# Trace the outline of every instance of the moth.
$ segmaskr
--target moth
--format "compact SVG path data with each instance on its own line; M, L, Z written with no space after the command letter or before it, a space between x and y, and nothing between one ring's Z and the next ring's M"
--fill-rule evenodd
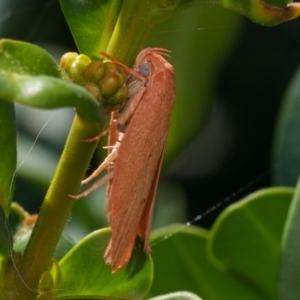
M130 259L137 234L144 242L144 249L145 253L150 253L149 238L153 211L159 176L161 168L165 144L170 124L171 113L175 100L175 85L172 65L164 59L162 55L167 55L170 51L160 48L146 48L139 53L136 59L134 70L125 67L129 73L131 82L129 84L131 93L123 108L120 109L117 121L110 126L110 136L109 141L113 140L112 136L117 134L117 141L111 146L108 156L96 171L81 183L85 184L98 176L105 168L109 172L99 179L86 191L73 197L77 199L83 197L103 184L108 182L107 195L107 217L112 230L111 237L104 256L106 263L110 264L114 272L126 265ZM97 139L105 133L103 132L97 137L90 139L90 141ZM114 60L110 56L106 55L109 59Z

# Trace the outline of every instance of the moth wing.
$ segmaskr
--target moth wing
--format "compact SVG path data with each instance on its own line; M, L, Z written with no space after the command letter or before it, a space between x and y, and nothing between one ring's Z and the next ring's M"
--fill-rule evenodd
M151 189L145 204L140 220L137 231L132 231L130 235L128 235L126 242L127 247L124 249L120 246L116 248L118 241L111 238L105 254L106 263L109 263L112 267L113 273L120 268L128 262L131 256L137 233L144 241L144 251L148 254L151 250L149 246L149 239L151 228L151 223L153 212L156 193L162 161L163 154L161 155L154 178L152 184ZM123 251L118 251L121 250L123 249Z
M152 218L154 207L157 189L159 178L161 168L163 159L163 151L159 160L159 161L156 172L154 176L151 189L145 206L140 220L138 233L142 238L144 241L144 251L148 254L151 250L149 246L149 240L152 222Z
M114 272L127 263L130 258L134 244L136 235L142 230L142 238L145 238L148 244L150 228L150 218L152 214L157 182L161 165L162 156L166 138L170 123L171 110L174 103L175 97L173 75L171 70L162 69L164 70L155 74L151 89L144 94L126 130L126 132L122 141L115 167L115 173L109 194L110 222L112 233L111 239L105 255L106 262L110 263ZM144 213L147 219L143 221Z

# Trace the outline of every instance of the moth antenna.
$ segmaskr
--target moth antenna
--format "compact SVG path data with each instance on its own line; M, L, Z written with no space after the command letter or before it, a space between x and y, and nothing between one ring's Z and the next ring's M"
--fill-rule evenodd
M101 51L100 54L109 59L113 62L121 66L131 75L140 80L144 83L146 83L148 81L147 77L144 76L137 71L127 66L120 62L110 55L106 53Z
M171 51L167 49L163 48L153 48L154 52L157 52L155 53L165 56L170 57L172 57L168 54L171 53Z

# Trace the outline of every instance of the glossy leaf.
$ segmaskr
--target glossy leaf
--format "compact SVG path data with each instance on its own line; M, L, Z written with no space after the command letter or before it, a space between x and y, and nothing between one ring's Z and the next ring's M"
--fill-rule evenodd
M29 106L48 109L68 106L75 107L80 114L94 121L104 121L104 112L101 105L83 88L65 81L59 78L64 78L64 73L47 52L36 46L27 43L10 40L0 40L0 87L0 100L14 101Z
M274 299L277 295L276 285L278 276L279 260L281 248L280 247L283 230L288 211L293 195L293 190L286 188L271 188L259 191L250 195L238 203L232 205L221 214L215 223L210 233L209 240L209 253L219 267L238 275L255 288L265 293L265 299Z
M131 0L120 1L116 0L110 1L100 1L96 0L84 1L79 1L61 0L61 5L80 52L84 54L94 55L98 56L100 50L108 52L119 60L129 65L133 63L135 57L142 46L144 40L152 26L160 20L172 15L180 1L169 1L161 0L157 1Z
M60 0L60 3L65 16L75 41L80 52L84 54L98 56L100 50L104 51L106 48L115 26L120 9L122 5L122 1L118 0L102 1Z
M151 300L202 300L198 296L192 293L188 292L174 292L176 293L172 293L165 295L160 296L153 298L149 299Z
M62 78L66 77L65 73L51 56L43 49L35 45L25 42L7 39L1 39L0 42L0 71L5 71L21 75L30 75L34 76L41 75L46 75L54 77Z
M9 103L0 99L0 122L1 126L0 133L0 193L0 204L6 216L8 216L12 197L14 188L14 173L16 169L16 124L14 107L12 103ZM2 87L0 83L0 92L1 94Z
M6 87L0 90L0 99L3 99L16 102L25 105L38 108L48 109L64 107L71 107L76 106L77 112L94 121L104 120L104 112L101 111L102 107L85 89L74 84L63 81L59 79L47 76L32 76L11 74L11 73L2 71L0 74L0 85Z
M173 225L168 227L154 231L151 238L152 254L154 265L154 280L149 295L153 297L181 290L187 290L196 294L204 299L223 300L241 299L241 294L243 300L266 300L265 295L260 291L255 289L237 276L223 269L218 269L209 259L207 255L207 238L209 233L202 229L194 227L188 227L185 225Z
M54 299L80 299L85 298L80 296L90 297L94 299L100 299L107 297L129 299L141 299L147 292L151 285L153 268L151 259L141 251L134 251L133 255L129 264L124 268L112 274L110 266L105 264L103 257L110 237L110 230L104 229L95 232L87 236L74 247L59 263L61 271L61 281Z
M300 287L299 283L300 273L300 245L299 241L300 235L300 182L298 181L294 196L289 210L287 219L284 230L284 234L282 244L282 249L280 269L279 278L279 300L293 300L300 299Z
M299 152L300 137L300 69L299 69L290 84L284 97L277 124L277 128L273 144L274 156L273 163L275 168L274 177L275 184L282 185L295 186L300 173L300 150Z

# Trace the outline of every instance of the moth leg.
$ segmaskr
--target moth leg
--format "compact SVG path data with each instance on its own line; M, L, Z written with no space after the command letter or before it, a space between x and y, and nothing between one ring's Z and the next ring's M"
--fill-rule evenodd
M111 163L114 162L118 155L118 153L117 149L115 149L108 155L104 161L89 177L85 179L81 182L81 185L84 185L88 183L99 175L104 169L108 168Z
M77 195L67 195L71 198L76 200L87 196L88 195L92 192L97 189L104 184L110 180L114 175L114 171L110 171L109 173L102 177L93 184L93 185L83 192Z
M111 163L115 161L118 155L118 151L121 144L121 141L124 135L125 134L120 133L119 136L118 140L115 145L114 145L112 150L101 165L87 178L82 181L80 185L84 185L88 183L95 178L105 169L109 167L110 167Z
M117 126L117 123L115 122L113 122L108 128L100 133L94 137L82 140L85 142L89 143L97 141L103 136L105 135L116 126Z

